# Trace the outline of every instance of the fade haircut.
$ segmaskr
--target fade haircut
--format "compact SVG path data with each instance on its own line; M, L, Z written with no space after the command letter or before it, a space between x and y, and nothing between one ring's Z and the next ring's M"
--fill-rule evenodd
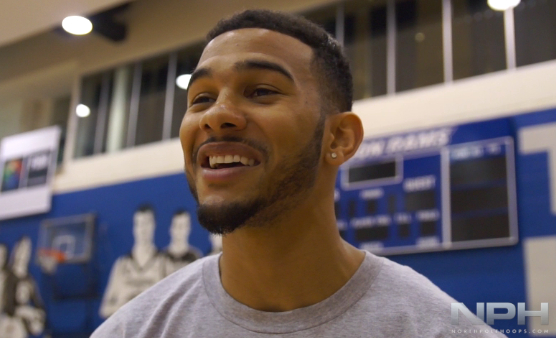
M149 204L143 204L139 206L139 207L136 211L136 213L144 213L148 212L154 215L154 211L153 207Z
M314 53L312 63L313 71L319 84L323 107L323 110L330 113L351 111L353 91L352 77L347 59L343 53L341 45L321 27L302 17L286 13L264 10L247 10L235 14L228 18L220 20L217 24L207 35L207 41L209 42L221 34L231 31L246 28L259 28L273 31L293 37L311 47Z
M174 216L187 215L189 215L189 212L184 209L180 208L175 211Z

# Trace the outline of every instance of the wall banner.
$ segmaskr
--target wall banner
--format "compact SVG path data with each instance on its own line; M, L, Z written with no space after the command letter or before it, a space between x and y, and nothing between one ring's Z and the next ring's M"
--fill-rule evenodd
M0 220L30 215L49 211L51 207L51 181L56 168L56 163L60 133L60 127L54 126L3 138L0 145Z

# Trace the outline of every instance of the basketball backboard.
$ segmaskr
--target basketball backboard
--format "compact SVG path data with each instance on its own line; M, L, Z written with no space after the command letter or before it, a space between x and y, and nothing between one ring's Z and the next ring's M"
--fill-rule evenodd
M91 258L93 243L95 216L94 214L85 214L68 217L44 220L41 224L39 236L39 244L37 252L41 252L41 250L54 250L63 253L64 257L63 263L83 263L88 262Z

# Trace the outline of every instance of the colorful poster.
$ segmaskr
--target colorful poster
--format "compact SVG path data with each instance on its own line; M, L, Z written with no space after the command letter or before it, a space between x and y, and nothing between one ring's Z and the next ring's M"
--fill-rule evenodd
M8 137L2 139L0 146L0 220L48 212L51 205L51 190L50 183L56 168L56 162L60 133L59 127L55 126Z

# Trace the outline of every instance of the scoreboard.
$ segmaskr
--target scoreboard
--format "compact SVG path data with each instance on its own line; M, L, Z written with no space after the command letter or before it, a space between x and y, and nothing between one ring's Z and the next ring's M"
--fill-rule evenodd
M507 245L515 244L518 240L517 223L514 128L509 118L505 118L462 125L442 127L364 140L355 156L341 167L337 178L335 194L335 209L338 227L343 238L360 248L379 254L394 254Z

